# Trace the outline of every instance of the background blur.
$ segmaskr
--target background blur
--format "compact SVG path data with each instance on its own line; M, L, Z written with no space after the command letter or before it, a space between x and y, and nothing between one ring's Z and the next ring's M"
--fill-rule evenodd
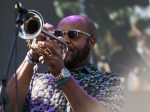
M21 0L22 5L28 9L35 9L41 13L45 21L50 23L56 26L59 20L64 17L69 15L76 14L80 14L89 16L90 18L94 20L97 27L97 43L95 47L93 56L94 62L97 66L99 70L104 71L112 71L116 73L121 76L126 88L126 92L127 92L125 105L124 112L150 112L150 56L150 5L149 0L25 0ZM24 40L17 38L17 43L15 44L14 51L11 57L12 57L11 63L8 66L8 59L10 56L10 52L11 48L14 38L16 38L15 33L15 22L16 18L15 15L14 6L15 0L2 0L0 3L0 76L1 80L4 76L8 78L13 74L24 58L28 49ZM47 68L40 65L41 71L45 71Z

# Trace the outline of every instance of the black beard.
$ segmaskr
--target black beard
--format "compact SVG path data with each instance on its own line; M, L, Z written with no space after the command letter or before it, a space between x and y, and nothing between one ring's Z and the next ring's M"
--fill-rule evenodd
M74 67L78 67L76 66L80 64L78 63L80 63L84 60L88 58L90 52L90 48L88 44L88 41L85 46L81 49L75 53L72 54L74 55L72 55L70 60L66 60L64 61L65 67L69 69L73 69Z

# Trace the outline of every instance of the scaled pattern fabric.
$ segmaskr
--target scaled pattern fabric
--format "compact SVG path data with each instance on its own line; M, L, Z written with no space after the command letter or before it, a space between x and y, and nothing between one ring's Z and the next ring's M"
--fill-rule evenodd
M77 70L71 71L72 77L73 75L77 83L79 83L87 93L95 97L100 101L102 105L108 109L108 112L122 112L123 105L124 99L124 92L122 84L119 77L115 74L110 72L109 73L107 72L103 73L98 71L93 65L87 65ZM55 80L54 76L48 73L44 74L37 73L33 76L33 80L31 81L30 88L30 94L28 94L28 95L25 107L25 111L29 111L28 110L27 108L31 108L31 112L71 112L71 108L69 103L66 98L64 93L63 92L57 85L55 82Z

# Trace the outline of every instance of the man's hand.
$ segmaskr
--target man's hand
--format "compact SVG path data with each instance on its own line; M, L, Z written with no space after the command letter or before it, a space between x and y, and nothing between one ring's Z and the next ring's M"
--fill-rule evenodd
M32 42L31 49L29 51L32 56L33 60L37 62L39 61L39 58L41 54L40 54L39 50L41 47L42 46L38 45L38 43L43 42L44 42L48 39L50 38L45 35L41 33L38 37L34 38ZM43 28L49 32L53 30L54 28L54 26L50 24L46 23L43 25Z
M43 41L38 38L36 40L37 43L39 48L45 49L41 51L40 52L41 56L39 57L39 61L43 64L45 64L49 66L50 70L50 71L54 76L58 76L61 71L61 70L64 66L63 55L62 57L63 53L62 50L60 46L57 41L56 41L51 38L46 36L45 38L47 38ZM54 28L53 26L47 23L43 25L44 29L51 32ZM44 36L43 33L42 35Z

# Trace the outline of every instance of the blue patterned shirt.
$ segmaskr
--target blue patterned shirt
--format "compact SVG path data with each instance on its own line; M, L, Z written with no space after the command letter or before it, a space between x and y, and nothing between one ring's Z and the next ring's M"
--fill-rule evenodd
M124 90L123 85L119 77L115 74L111 72L101 72L96 69L97 68L92 65L88 65L72 71L70 71L72 76L74 76L75 79L78 84L90 95L94 97L101 102L102 105L107 108L108 112L122 112L123 110L124 96ZM57 85L55 81L55 77L52 74L48 73L36 73L33 77L30 86L30 91L26 100L24 111L27 112L30 110L32 112L72 112L69 102L66 98L64 93L63 92Z

